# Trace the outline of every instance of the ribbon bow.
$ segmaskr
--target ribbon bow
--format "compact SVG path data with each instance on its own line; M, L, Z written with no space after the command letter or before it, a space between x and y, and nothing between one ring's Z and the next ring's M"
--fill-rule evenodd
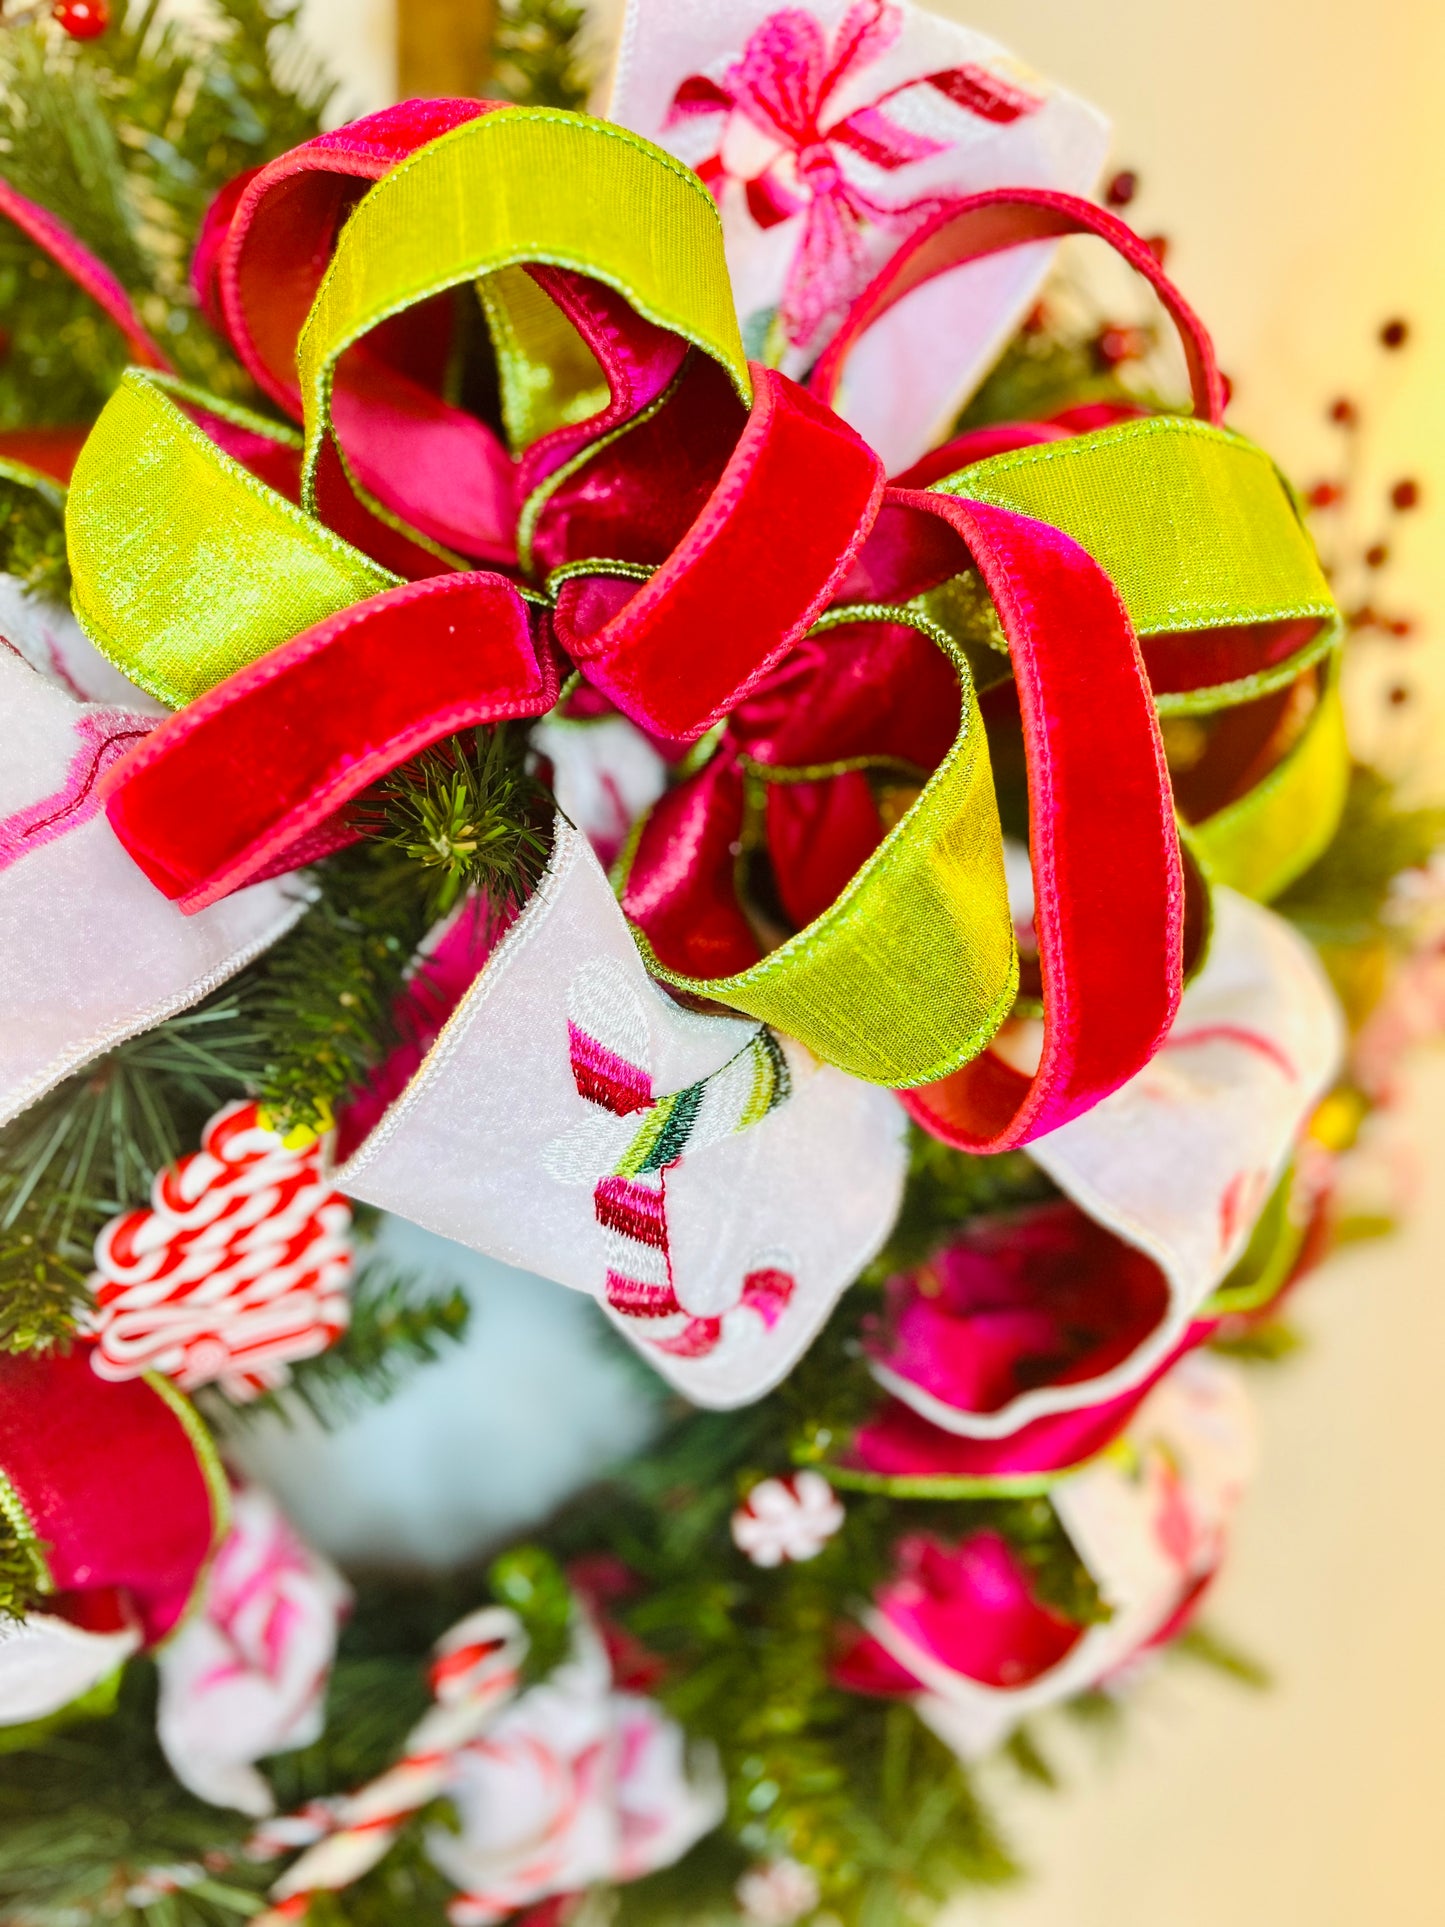
M623 129L563 112L415 102L326 136L263 169L216 209L197 264L203 290L256 380L301 422L300 437L153 375L132 372L106 409L76 468L68 522L78 615L99 648L177 711L105 776L110 823L148 877L189 910L358 835L352 803L377 777L453 729L551 709L568 667L643 731L701 766L641 826L625 864L624 902L654 976L785 1030L852 1075L905 1090L913 1113L949 1141L985 1151L1029 1141L1090 1107L1146 1063L1174 1017L1185 957L1185 875L1156 712L1239 713L1265 783L1239 787L1239 746L1221 722L1226 780L1197 779L1205 821L1185 834L1211 875L1254 864L1262 895L1311 859L1338 808L1341 770L1323 661L1336 637L1336 610L1291 500L1266 457L1220 425L1224 395L1207 334L1141 242L1109 213L1046 189L998 190L939 205L856 300L805 387L742 356L713 204L695 174ZM1154 285L1183 335L1196 417L1127 420L1082 434L1028 427L981 459L967 442L900 487L832 406L850 353L873 325L922 283L997 251L1078 231L1103 237ZM995 792L995 761L1029 816L1045 1048L1031 1077L984 1052L1014 1004L1018 976ZM448 397L455 290L477 282L495 349L507 442ZM762 817L776 888L769 929L727 869ZM974 662L1012 670L979 701ZM904 778L879 807L880 772Z

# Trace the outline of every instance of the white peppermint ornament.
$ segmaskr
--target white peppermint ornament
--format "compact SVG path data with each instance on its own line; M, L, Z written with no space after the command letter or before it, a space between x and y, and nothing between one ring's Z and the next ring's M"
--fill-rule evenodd
M753 1927L793 1927L818 1909L821 1897L817 1879L810 1870L792 1859L785 1858L754 1866L741 1876L735 1890L737 1900L745 1918Z
M770 1569L786 1562L799 1563L814 1559L844 1524L845 1510L825 1478L816 1471L806 1470L788 1478L763 1480L752 1489L743 1505L735 1511L730 1525L735 1544L756 1566Z

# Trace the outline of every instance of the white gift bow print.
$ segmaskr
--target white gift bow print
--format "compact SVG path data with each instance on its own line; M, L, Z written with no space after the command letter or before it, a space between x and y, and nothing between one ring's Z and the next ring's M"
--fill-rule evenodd
M987 37L918 7L885 0L817 0L805 9L761 0L629 0L607 115L661 145L701 173L720 202L729 267L748 352L801 376L827 345L847 304L883 266L912 227L946 200L1007 184L1091 193L1107 153L1109 125L1093 107L1038 78ZM918 289L872 329L851 357L838 408L897 474L938 441L1018 325L1053 257L1047 242L973 264Z

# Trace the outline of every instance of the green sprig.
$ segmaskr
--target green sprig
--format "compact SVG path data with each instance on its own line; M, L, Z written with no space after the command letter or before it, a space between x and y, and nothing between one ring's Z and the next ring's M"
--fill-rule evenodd
M431 915L443 918L469 889L478 892L495 917L520 908L539 879L549 854L552 800L544 785L528 770L525 734L504 723L436 744L381 784L363 816L384 846L400 853L427 872Z

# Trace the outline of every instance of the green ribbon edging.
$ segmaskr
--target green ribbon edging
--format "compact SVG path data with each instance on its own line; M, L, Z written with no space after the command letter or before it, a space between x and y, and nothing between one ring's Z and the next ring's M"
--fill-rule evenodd
M340 356L381 322L434 294L530 262L566 268L601 281L623 295L635 311L717 359L746 404L752 388L724 255L720 217L711 196L696 175L660 148L613 124L560 109L498 109L449 131L393 168L365 195L343 231L300 338L297 361L306 427L303 499L312 504L317 463L330 428L331 387ZM514 389L512 431L523 436L537 429Z
M1160 713L1184 713L1225 707L1281 687L1334 646L1338 612L1308 532L1278 469L1263 451L1237 434L1190 418L1155 416L985 459L932 486L940 492L1012 510L1063 530L1109 574L1140 637L1313 618L1322 626L1310 643L1285 661L1226 685L1159 696Z
M184 413L177 398L230 419L281 446L296 446L296 439L277 425L153 374L132 368L107 403L77 461L67 504L66 525L76 618L99 650L133 681L174 708L182 707L277 646L341 610L397 585L400 579L363 555L226 456Z
M1335 677L1330 679L1300 740L1275 768L1241 799L1199 823L1182 827L1180 832L1210 885L1226 885L1258 901L1270 902L1314 864L1333 839L1343 815L1349 783L1349 755L1342 698Z
M966 1064L986 1046L1013 1005L1018 985L1018 958L1008 900L991 763L967 663L940 629L915 610L854 604L814 627L877 619L911 623L946 651L960 674L961 723L953 746L910 806L826 912L747 970L725 978L699 979L669 969L657 959L641 930L632 929L650 973L665 983L731 1006L802 1040L818 1057L866 1081L901 1089L937 1080ZM618 869L625 884L627 854Z

